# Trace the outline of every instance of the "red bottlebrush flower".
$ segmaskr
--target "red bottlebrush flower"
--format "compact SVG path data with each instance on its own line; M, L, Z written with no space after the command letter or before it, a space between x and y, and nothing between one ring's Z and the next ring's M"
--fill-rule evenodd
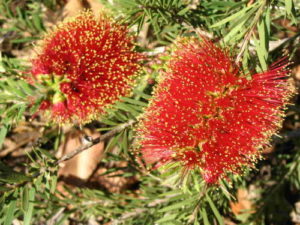
M31 72L35 81L47 86L47 101L52 102L52 106L46 108L51 112L51 116L53 120L59 123L67 123L73 121L84 123L104 114L106 108L118 100L120 96L128 95L134 82L134 76L140 68L138 61L142 58L140 54L133 51L133 37L129 35L127 27L122 25L103 15L96 19L91 11L86 11L74 18L67 20L56 27L50 34L45 37L38 56L33 60Z
M137 128L138 146L146 163L157 163L157 166L171 162L180 162L184 168L192 169L198 166L206 183L217 183L218 179L224 177L228 173L240 173L243 168L251 166L259 157L261 149L268 144L269 138L279 129L283 116L283 109L294 90L286 77L288 72L284 63L280 62L271 67L269 71L253 75L251 79L247 79L241 72L227 52L207 40L190 39L177 43L177 49L172 53L169 63L168 70L163 76L155 90L154 94L149 106L141 118L139 127Z

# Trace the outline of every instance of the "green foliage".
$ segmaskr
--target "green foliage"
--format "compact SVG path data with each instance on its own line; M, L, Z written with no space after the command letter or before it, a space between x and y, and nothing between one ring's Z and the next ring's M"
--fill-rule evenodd
M31 155L28 155L32 161L32 164L28 164L29 166L27 175L17 172L16 172L0 161L0 186L1 188L0 193L2 193L0 203L1 210L0 211L0 224L12 224L13 219L18 217L22 219L23 223L28 225L32 224L34 218L39 211L36 209L38 198L42 192L43 201L47 199L55 192L57 177L56 170L53 164L53 157L49 157L48 154L44 154L44 150L40 149L36 149Z
M101 176L137 179L136 187L119 193L112 193L105 188L81 187L76 188L64 185L62 190L57 190L57 160L54 155L64 134L55 129L50 131L50 125L43 128L49 131L42 139L42 144L33 146L25 161L12 163L9 155L0 162L0 224L9 225L16 219L25 224L63 224L69 219L78 224L86 224L93 218L102 224L177 224L207 225L212 224L225 224L225 217L239 224L288 224L290 220L289 214L293 210L294 204L284 193L293 194L300 191L300 172L299 139L295 138L283 139L277 145L276 152L260 163L258 171L251 171L242 179L232 175L230 184L224 179L218 187L205 185L198 170L186 174L175 163L162 168L158 171L147 171L132 150L135 135L131 126L117 133L105 142L105 156L99 165L109 165L113 163L126 161L129 165L108 168ZM120 20L126 21L140 36L146 33L147 40L142 44L140 50L147 50L149 57L156 58L158 47L166 48L179 36L191 36L197 32L227 47L232 55L236 55L236 62L241 64L245 72L253 70L261 71L267 69L268 65L281 55L284 48L292 48L290 58L294 56L298 43L299 33L294 33L278 21L283 20L295 26L300 19L300 2L289 0L261 0L257 1L213 0L202 1L190 0L126 0L102 1L105 6L110 8ZM0 59L0 147L11 129L22 120L29 120L37 109L42 99L40 88L29 85L24 79L29 68L26 61L21 59L14 53L18 50L31 49L33 41L39 39L45 30L44 10L48 9L52 10L59 9L62 3L55 0L22 1L4 0L0 2L0 41L2 48ZM108 114L99 120L98 131L104 133L139 117L149 103L155 82L160 71L165 69L161 62L156 62L146 68L151 71L142 73L130 97L122 97L120 101L107 110ZM254 198L255 212L248 212L234 216L229 203L235 201L235 192L241 188L248 189L254 185L258 197ZM293 125L299 122L299 104L289 109L290 115L286 120ZM289 33L289 37L275 48L270 44L282 39L281 32ZM265 168L269 168L269 177L260 174ZM33 97L38 99L34 104L29 100ZM292 147L286 152L288 142ZM164 56L160 56L160 61L165 61ZM279 150L284 145L284 150Z
M0 30L0 35L5 37L11 44L17 44L27 42L31 42L37 39L39 34L45 30L42 18L42 6L39 1L30 1L32 0L25 1L21 1L3 0L0 4L0 19L2 24L6 24Z
M2 58L2 67L5 72L0 75L0 92L0 126L1 124L0 133L0 147L2 144L4 139L12 124L16 123L23 118L26 110L30 105L31 109L31 113L35 111L38 105L39 101L32 103L29 99L38 94L37 88L33 87L26 82L22 79L19 79L16 75L18 69L22 68L15 60L6 58Z

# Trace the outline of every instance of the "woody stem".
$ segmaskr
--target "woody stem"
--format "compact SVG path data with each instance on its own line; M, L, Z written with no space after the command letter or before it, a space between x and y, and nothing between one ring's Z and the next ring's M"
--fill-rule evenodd
M62 162L69 160L82 152L103 141L111 137L128 127L132 125L137 121L133 120L129 120L129 121L116 127L110 131L99 137L91 140L89 140L89 142L83 145L71 152L63 156L58 160L56 162L57 165L61 163Z

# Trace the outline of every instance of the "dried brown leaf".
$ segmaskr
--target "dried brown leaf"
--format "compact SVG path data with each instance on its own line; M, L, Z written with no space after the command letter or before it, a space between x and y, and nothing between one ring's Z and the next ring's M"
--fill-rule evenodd
M237 196L237 202L230 202L230 206L232 210L233 214L237 216L237 215L242 214L247 212L248 213L252 213L254 212L254 208L252 204L250 196L248 190L244 189L238 189Z
M84 6L81 0L68 0L68 1L64 8L63 12L63 16L66 17L71 17L75 16L81 11L84 9Z
M137 181L136 177L124 177L122 176L123 172L121 170L107 174L103 175L106 171L107 173L108 168L119 167L124 167L124 168L128 166L128 162L124 161L117 161L119 162L115 162L107 167L102 167L97 170L95 174L91 179L92 182L96 182L106 189L110 192L117 193L119 193L129 188L137 182Z

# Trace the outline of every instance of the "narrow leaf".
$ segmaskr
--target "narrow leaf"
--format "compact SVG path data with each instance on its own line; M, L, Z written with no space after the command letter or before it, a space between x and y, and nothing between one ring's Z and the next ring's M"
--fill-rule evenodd
M228 17L216 23L211 26L210 27L210 28L214 28L225 24L228 22L233 20L239 17L240 17L250 9L257 5L257 3L251 5L247 7L246 7L243 9Z
M34 206L34 202L33 202L35 198L35 188L33 187L31 187L29 191L28 198L28 200L29 202L27 211L24 214L24 223L22 224L26 225L30 225L31 223L31 221L33 213Z
M16 209L16 200L12 200L9 204L8 208L5 214L5 218L4 225L11 225L14 218L14 213Z
M207 215L206 210L203 208L200 212L203 218L203 221L204 225L210 225Z
M207 193L205 194L206 196L206 198L215 216L217 220L219 225L224 225L224 223L222 217L217 209L215 205Z

